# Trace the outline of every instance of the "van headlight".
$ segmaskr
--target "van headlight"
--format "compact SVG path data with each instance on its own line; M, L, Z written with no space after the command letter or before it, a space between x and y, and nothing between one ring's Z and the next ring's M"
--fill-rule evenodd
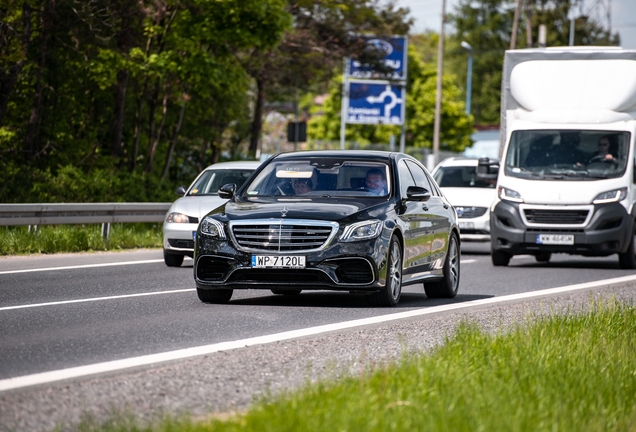
M626 198L627 194L627 188L622 188L610 191L599 194L592 202L594 204L601 204L606 203L617 202L621 201Z
M498 189L498 197L502 200L503 200L520 203L524 202L524 201L520 194L517 192L508 188L502 187L504 186L499 186Z
M382 226L382 222L379 220L370 220L368 221L358 222L346 226L342 235L339 241L346 242L350 242L371 239L377 237L380 233Z
M202 234L224 240L226 239L226 237L223 224L220 222L210 217L205 217L200 224L200 230Z

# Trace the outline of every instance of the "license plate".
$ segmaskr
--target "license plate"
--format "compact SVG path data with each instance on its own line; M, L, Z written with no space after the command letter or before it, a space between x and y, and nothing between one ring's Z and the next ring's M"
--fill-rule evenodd
M252 268L284 268L301 269L305 268L306 262L306 256L278 256L264 255L266 256L252 255Z
M574 235L548 234L538 234L536 238L536 244L553 245L574 245Z
M474 229L474 222L461 222L460 220L459 225L460 229Z

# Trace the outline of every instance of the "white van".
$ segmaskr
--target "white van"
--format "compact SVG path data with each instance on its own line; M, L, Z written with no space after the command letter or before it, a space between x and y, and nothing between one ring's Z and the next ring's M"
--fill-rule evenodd
M492 261L495 266L507 266L512 255L533 254L538 261L548 261L554 252L591 256L618 255L621 268L636 269L635 229L636 176L634 166L634 137L636 133L636 51L601 47L514 50L505 53L502 88L502 119L501 123L502 157L497 183L498 197L491 209L491 239ZM484 160L479 169L483 175L488 161Z

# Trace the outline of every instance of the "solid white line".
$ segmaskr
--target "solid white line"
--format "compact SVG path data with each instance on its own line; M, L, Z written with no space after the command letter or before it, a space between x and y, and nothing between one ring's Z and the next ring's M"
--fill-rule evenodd
M153 263L162 262L165 260L161 259L155 259L153 260L134 261L126 262L118 262L108 263L92 264L71 266L44 268L28 269L20 270L4 271L0 272L0 276L2 274L27 273L30 272L53 271L60 270L79 269L84 268L103 267L123 265L132 265Z
M462 264L466 264L473 263L477 261L476 259L469 259L465 260L460 260L461 265Z
M119 299L137 297L156 295L180 293L184 292L195 291L195 288L185 289L155 292L131 294L92 298L71 300L34 304L20 305L4 307L0 307L0 311L12 310L19 309L36 307L49 306L77 303Z
M392 314L325 325L244 339L142 356L53 371L46 372L0 380L0 392L4 391L80 377L170 361L183 359L251 346L266 344L346 329L449 311L499 303L513 300L528 299L549 295L629 282L636 281L636 274L622 277L511 295L427 308Z

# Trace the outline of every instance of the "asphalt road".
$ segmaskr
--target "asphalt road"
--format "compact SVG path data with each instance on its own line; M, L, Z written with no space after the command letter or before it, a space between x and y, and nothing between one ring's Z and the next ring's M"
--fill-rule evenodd
M49 371L266 335L311 327L444 305L631 275L636 271L619 270L616 256L598 259L556 254L549 264L537 263L531 256L515 257L508 268L492 267L486 244L468 244L463 245L460 289L457 298L450 300L429 300L424 293L422 285L406 286L397 308L370 308L362 296L330 292L304 292L299 296L280 296L264 290L237 291L228 305L203 304L197 299L192 276L192 260L186 260L181 268L169 268L164 265L161 250L146 250L127 252L0 258L0 380Z

